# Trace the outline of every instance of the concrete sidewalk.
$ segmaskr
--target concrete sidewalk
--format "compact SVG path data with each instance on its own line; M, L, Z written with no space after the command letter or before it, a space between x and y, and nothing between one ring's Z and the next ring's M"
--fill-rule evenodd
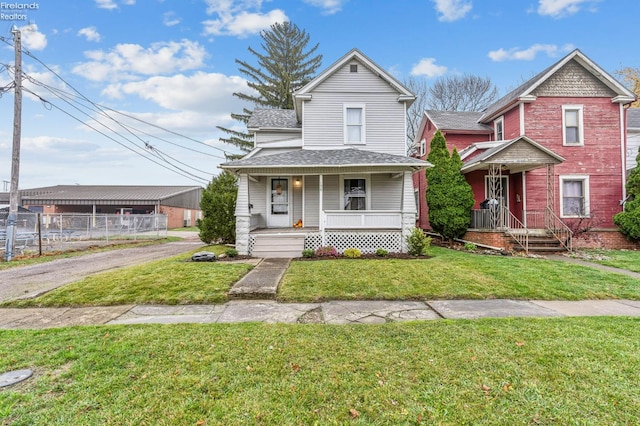
M228 323L251 322L273 323L330 324L380 324L390 322L447 319L466 319L520 317L612 316L627 316L640 317L640 301L617 300L555 301L495 300L388 301L332 301L320 303L279 303L269 300L233 301L220 305L199 305L153 306L145 305L84 308L0 308L0 329L37 329L85 325L120 324Z

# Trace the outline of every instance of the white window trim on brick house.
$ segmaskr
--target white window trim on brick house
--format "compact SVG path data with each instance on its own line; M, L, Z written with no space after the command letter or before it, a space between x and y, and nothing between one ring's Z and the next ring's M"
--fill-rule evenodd
M560 212L560 218L583 218L590 217L590 204L589 175L561 175L559 178ZM565 212L565 191L564 184L568 181L578 181L582 182L582 197L584 201L583 210L584 210L583 214L574 214L571 212Z
M562 105L562 128L563 146L584 146L584 122L583 105ZM567 141L567 123L566 116L568 111L576 111L578 123L577 124L577 132L578 142Z

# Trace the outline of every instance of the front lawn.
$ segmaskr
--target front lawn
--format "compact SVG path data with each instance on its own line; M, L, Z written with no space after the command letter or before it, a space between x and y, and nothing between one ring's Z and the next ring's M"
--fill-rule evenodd
M410 424L496 424L505 425L598 424L636 424L640 414L640 322L637 318L584 318L465 320L358 326L259 324L164 325L83 327L32 331L0 331L0 371L31 368L35 375L23 383L0 390L0 415L4 424L21 425L141 425L231 425L368 424L387 425Z
M555 300L612 299L627 299L640 300L640 281L624 275L576 265L560 261L515 257L479 255L432 246L429 253L433 257L426 259L403 260L393 259L351 259L300 261L293 261L280 284L278 297L280 301L302 301L381 299L478 299L499 298Z
M193 262L189 260L193 253L204 250L223 253L227 247L219 246L209 246L170 258L92 275L80 281L66 285L36 298L5 303L4 306L23 307L92 306L123 305L130 304L210 304L226 302L229 288L252 268L252 265L224 261L208 262Z
M608 266L630 270L631 271L640 273L640 251L636 250L616 250L595 249L591 250L584 250L580 251L581 257L588 261Z

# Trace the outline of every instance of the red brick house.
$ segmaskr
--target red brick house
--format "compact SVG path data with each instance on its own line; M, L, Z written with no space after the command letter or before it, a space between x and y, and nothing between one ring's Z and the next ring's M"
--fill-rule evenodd
M449 149L457 148L464 164L462 170L473 189L476 202L472 216L471 226L464 239L508 248L520 247L528 251L540 239L550 239L566 249L573 245L625 246L625 240L613 225L612 216L622 210L621 202L625 199L626 164L626 112L628 104L635 100L635 95L577 49L480 112L425 111L418 133L421 144L420 155L426 159L430 142L438 129L444 134ZM413 178L419 201L418 227L430 229L425 195L426 181L424 173L416 173ZM590 229L588 242L584 239L586 227Z

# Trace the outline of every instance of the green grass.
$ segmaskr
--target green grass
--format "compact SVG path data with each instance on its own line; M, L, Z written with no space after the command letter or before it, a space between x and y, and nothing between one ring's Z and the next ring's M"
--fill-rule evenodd
M231 285L248 272L253 267L247 264L224 262L191 262L190 258L193 253L204 250L222 253L226 247L220 246L209 246L170 258L92 275L80 281L66 285L36 298L4 303L4 306L25 307L92 306L124 305L129 304L199 304L222 303L227 301L227 293Z
M596 249L592 250L584 250L579 253L584 257L584 260L618 268L626 269L631 271L640 273L640 251L636 250L615 250Z
M433 257L426 259L403 260L393 259L347 259L292 262L280 285L278 297L280 301L304 301L379 299L477 299L500 298L556 300L611 299L627 299L640 300L640 280L623 275L580 266L560 261L516 257L477 255L432 246L430 253Z
M27 331L0 331L0 371L28 368L35 371L33 378L0 391L0 418L10 425L103 425L255 425L346 424L362 425L465 424L527 425L582 424L586 425L635 424L640 416L640 321L636 318L593 318L461 320L363 326L249 324L105 326Z
M53 261L57 259L81 256L91 253L122 249L126 248L141 247L163 243L181 241L181 237L167 237L160 239L149 239L127 240L123 243L123 239L114 240L110 243L106 245L99 245L97 242L95 246L89 247L85 247L79 250L53 251L44 252L42 256L39 256L36 251L29 251L22 255L16 256L11 262L5 262L4 253L0 257L0 270L16 267L25 266Z

